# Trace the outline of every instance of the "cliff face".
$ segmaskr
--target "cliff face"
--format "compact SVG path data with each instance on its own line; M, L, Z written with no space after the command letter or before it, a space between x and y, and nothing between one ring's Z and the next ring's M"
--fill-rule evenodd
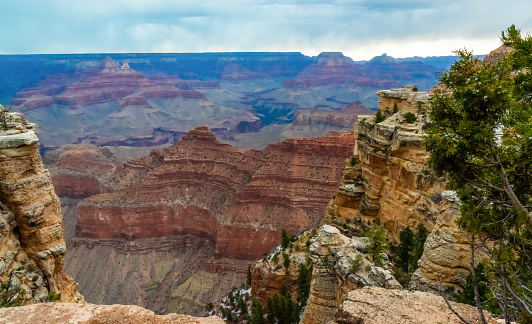
M304 324L319 323L326 323L333 318L341 304L344 295L350 291L367 286L373 286L387 288L401 288L400 284L393 276L390 271L391 265L387 257L383 258L383 267L376 267L367 251L369 239L356 237L349 238L341 234L337 228L325 224L310 242L310 256L312 260L313 268L309 299L300 323ZM354 270L353 263L357 258L361 259L358 267Z
M77 217L76 237L71 240L73 247L67 259L67 269L83 284L88 271L105 272L105 266L88 268L76 259L82 256L98 265L104 258L120 270L112 273L102 284L84 285L84 295L92 302L110 303L124 300L137 285L143 291L137 300L127 300L160 312L165 312L186 309L197 314L205 303L225 294L231 286L241 284L248 263L259 258L279 243L282 228L293 234L317 224L322 218L329 198L338 186L345 157L349 156L354 144L351 133L312 139L295 139L269 145L266 149L245 151L217 141L213 133L205 127L198 127L187 134L174 146L161 150L153 150L149 156L120 164L107 157L101 149L75 146L64 148L51 157L51 169L57 192L75 203L83 194L88 197L68 209ZM144 262L155 265L141 271L141 280L129 280L124 277L136 276L133 265ZM77 191L77 183L83 179L92 179L91 191ZM185 255L193 257L195 262L186 261ZM214 280L220 284L205 284ZM123 260L128 266L119 265Z
M48 171L44 167L38 149L38 139L33 128L19 113L12 113L8 115L7 130L0 131L0 207L1 211L0 226L0 241L2 242L0 250L0 281L7 282L10 287L25 290L24 304L47 301L47 292L61 295L61 302L82 301L83 297L77 291L77 284L63 272L63 258L66 251L59 200L55 194Z
M464 286L469 267L470 257L468 242L463 232L456 226L455 221L460 215L458 202L451 192L445 192L446 180L435 176L426 165L428 154L423 146L424 126L427 121L425 114L430 96L426 93L414 92L411 86L406 88L379 91L379 110L388 118L376 124L375 116L360 116L355 126L355 136L356 142L353 156L346 163L341 186L330 203L328 212L330 221L334 224L336 216L343 221L363 228L366 224L376 219L397 239L401 231L408 226L413 229L421 222L431 232L424 246L424 253L419 262L419 267L412 279L412 287L422 290L439 291L438 279L445 284L460 288ZM412 112L416 117L416 121L407 124L404 115Z
M445 180L435 177L425 165L428 155L423 145L423 126L427 120L425 114L429 96L425 93L413 92L411 87L400 89L379 91L379 110L389 116L383 121L376 123L375 116L360 116L355 126L355 137L356 143L353 156L346 165L343 184L339 189L329 211L331 215L337 215L347 219L360 218L367 221L379 218L384 227L397 236L406 226L413 228L422 222L430 231L434 226L438 213L440 200L446 184ZM415 114L417 119L413 124L406 123L403 116L407 112ZM397 112L393 113L395 105Z

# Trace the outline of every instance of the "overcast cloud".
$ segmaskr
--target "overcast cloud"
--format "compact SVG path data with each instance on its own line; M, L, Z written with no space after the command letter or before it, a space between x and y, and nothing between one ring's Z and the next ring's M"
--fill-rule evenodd
M532 31L532 0L497 1L449 0L445 1L339 0L278 0L274 1L250 0L67 0L4 0L0 5L0 53L16 54L39 53L157 52L269 51L295 51L314 56L323 51L340 51L356 60L368 59L386 52L393 57L443 55L451 55L452 50L463 47L471 48L478 54L485 54L499 45L498 37L502 31L513 23L525 32Z

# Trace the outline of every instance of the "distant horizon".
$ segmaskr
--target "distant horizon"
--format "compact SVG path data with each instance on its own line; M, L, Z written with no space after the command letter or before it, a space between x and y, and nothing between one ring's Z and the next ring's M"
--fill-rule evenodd
M395 58L442 56L451 56L456 49L467 48L477 54L486 54L500 45L499 34L513 23L526 34L532 31L532 3L528 0L517 0L507 3L499 1L450 0L444 3L415 0L392 1L385 0L229 0L222 2L211 0L200 1L188 0L94 0L90 2L53 0L20 0L2 2L0 13L0 54L15 55L38 54L153 53L284 52L300 52L308 56L315 56L322 52L338 51L358 62L386 53Z
M240 54L251 53L249 54L272 53L301 54L308 57L316 57L324 53L340 53L356 62L367 62L374 58L386 55L395 59L400 59L420 58L424 59L428 58L447 57L453 57L458 55L453 53L449 55L434 55L422 56L418 55L401 57L397 57L384 53L372 57L368 59L363 59L357 60L339 51L327 51L321 52L316 55L308 55L300 51L218 51L216 52L97 52L75 53L0 53L0 56L28 56L41 55L45 56L62 55L125 55L129 54L136 55L161 55L184 54L198 55L205 54ZM484 53L474 53L475 56L485 56L496 47L488 52Z

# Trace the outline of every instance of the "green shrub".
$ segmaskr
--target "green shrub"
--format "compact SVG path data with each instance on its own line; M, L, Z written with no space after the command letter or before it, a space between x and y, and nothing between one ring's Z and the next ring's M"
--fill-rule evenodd
M399 108L398 110L398 106L396 102L394 102L393 111L394 114L398 112Z
M375 121L377 124L385 120L386 119L386 115L384 114L379 110L378 110L375 116Z
M403 115L404 122L405 121L407 123L413 123L417 121L417 119L416 115L410 112L408 112Z
M7 130L10 122L12 122L12 117L8 114L11 109L12 108L5 108L4 106L0 105L0 130Z
M368 247L368 252L372 255L375 265L379 267L383 267L383 262L381 254L389 245L389 244L386 238L385 229L376 223L374 223L372 227L369 231L364 234L370 239L370 244Z
M358 272L362 267L364 263L362 255L358 254L357 254L355 258L352 262L351 267L351 272L354 273Z

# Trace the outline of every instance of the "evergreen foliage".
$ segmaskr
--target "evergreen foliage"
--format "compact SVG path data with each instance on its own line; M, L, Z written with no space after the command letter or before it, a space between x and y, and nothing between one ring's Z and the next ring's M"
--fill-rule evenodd
M368 247L368 252L372 255L375 265L381 267L383 266L383 262L381 254L389 245L389 244L386 238L385 229L378 224L374 223L371 229L364 234L370 239L370 244Z
M252 298L251 301L251 312L249 322L249 324L263 324L265 323L264 314L264 309L260 301L256 298Z
M396 102L394 102L393 110L393 114L397 113L399 111L398 106Z
M384 114L379 110L378 110L375 115L375 122L378 123L379 123L385 120L386 119L386 115Z
M282 286L280 295L275 295L267 299L267 322L270 323L285 324L289 324L298 323L299 319L300 307L292 300L292 296L286 287Z
M281 248L284 249L288 247L289 247L291 241L290 237L284 229L282 229L281 240Z
M361 254L357 254L352 262L351 267L351 272L354 273L358 272L362 267L364 263L363 258Z
M494 314L500 314L501 312L492 294L488 284L489 283L484 264L485 263L481 262L475 267L476 280L477 288L479 293L479 297L482 304L482 308ZM464 289L461 293L457 298L457 302L468 304L474 306L476 306L474 290L472 276L470 272L466 279L466 284Z
M408 112L403 115L404 122L405 121L407 123L413 123L417 121L417 119L416 115L410 112Z
M485 264L488 272L493 274L488 281L506 321L518 320L519 312L532 317L532 110L532 38L528 35L523 38L514 25L502 33L501 41L514 48L510 54L494 63L483 63L466 50L456 51L460 57L440 79L441 83L451 90L452 94L433 94L429 115L431 122L427 128L426 149L431 153L429 163L438 176L445 175L451 180L451 188L456 190L461 200L461 216L457 223L469 234L474 249L481 249L489 255L489 260Z
M252 281L251 266L252 265L248 265L247 271L246 284L249 286L251 286Z
M282 254L283 260L283 264L285 268L286 272L288 272L288 268L289 268L291 262L288 254L283 252Z
M299 264L298 275L296 282L297 284L297 301L299 302L301 307L305 306L309 296L310 291L310 287L312 275L312 265Z
M401 268L405 273L409 273L411 268L412 251L414 247L414 234L411 229L408 227L402 231L401 230L400 237L400 242L397 248L397 255L394 263L396 267Z

